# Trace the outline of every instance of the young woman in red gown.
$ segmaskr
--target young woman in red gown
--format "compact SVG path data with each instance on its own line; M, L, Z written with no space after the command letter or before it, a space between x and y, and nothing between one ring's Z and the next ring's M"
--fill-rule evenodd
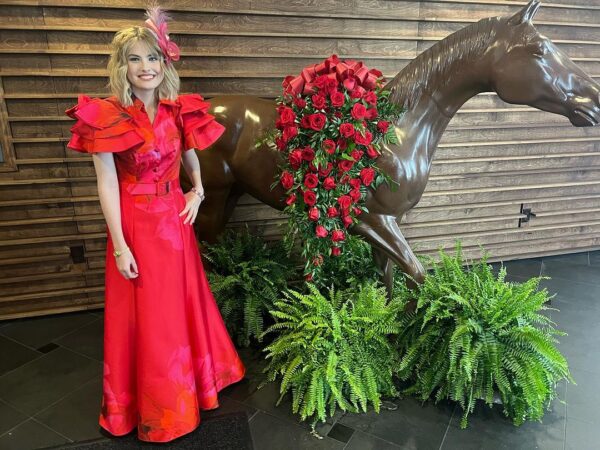
M103 394L99 424L113 435L124 435L137 428L138 438L144 441L167 442L192 431L200 424L200 411L219 407L217 393L225 387L242 379L245 370L228 335L206 279L192 226L204 196L199 162L194 149L203 150L219 138L225 129L208 112L209 104L199 95L178 95L179 79L171 61L178 59L178 47L168 38L165 18L158 8L149 11L146 26L124 29L115 35L109 67L110 83L114 96L106 99L80 97L77 105L66 112L76 120L68 147L76 151L92 153L97 176L100 201L108 227L106 269ZM190 192L183 193L178 180L181 161L194 186Z

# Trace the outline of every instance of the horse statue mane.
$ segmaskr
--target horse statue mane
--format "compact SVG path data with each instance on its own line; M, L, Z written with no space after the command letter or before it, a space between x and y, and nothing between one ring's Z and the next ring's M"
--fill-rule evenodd
M454 33L427 49L414 59L385 86L391 91L390 100L407 110L411 108L425 92L435 90L447 84L451 73L456 72L456 65L468 64L483 53L495 39L497 34L497 27L500 22L500 18L485 18Z
M512 16L483 19L447 37L419 55L386 85L392 92L390 99L408 110L394 124L399 143L386 145L376 165L388 175L398 188L393 190L384 184L368 192L366 202L368 210L349 231L363 237L372 245L374 260L383 272L386 286L391 294L393 279L393 266L397 265L417 283L423 280L425 271L402 234L399 225L404 214L418 203L426 187L436 147L451 119L465 102L481 92L495 92L506 102L525 105L567 117L574 126L592 126L600 122L600 85L587 75L547 38L539 34L531 22L540 5L539 1L533 0ZM276 149L266 145L256 148L255 143L266 131L273 129L276 118L276 105L274 101L246 95L216 97L212 99L212 112L228 130L211 151L199 153L207 199L201 210L196 225L199 237L211 241L223 230L240 196L246 193L281 211L285 207L283 187L270 188L278 172L281 155Z

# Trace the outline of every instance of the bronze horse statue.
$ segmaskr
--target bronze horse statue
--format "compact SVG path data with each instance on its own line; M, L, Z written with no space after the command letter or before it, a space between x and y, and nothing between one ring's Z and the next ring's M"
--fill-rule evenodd
M512 16L483 19L447 37L418 56L386 85L392 92L390 99L408 110L394 125L399 144L385 146L376 164L400 186L393 190L385 184L367 193L366 204L369 212L360 216L361 221L350 228L350 232L362 236L372 245L374 260L384 273L384 282L391 293L394 262L417 282L423 281L424 270L400 230L399 224L403 215L418 203L426 187L436 147L450 120L467 100L481 92L495 92L507 103L522 104L567 117L575 127L592 126L600 122L600 87L547 38L539 34L532 24L532 19L541 4L534 0ZM274 101L251 96L237 95L216 97L211 100L213 114L228 129L211 151L199 153L207 199L201 208L197 228L201 237L210 241L223 230L240 196L246 193L279 210L285 208L283 187L269 189L277 173L281 155L274 147L255 147L256 140L275 125L276 107Z

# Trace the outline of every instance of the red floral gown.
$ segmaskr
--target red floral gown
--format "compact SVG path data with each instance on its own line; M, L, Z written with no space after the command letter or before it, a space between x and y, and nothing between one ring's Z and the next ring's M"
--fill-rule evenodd
M178 181L182 149L204 149L218 139L225 129L207 112L209 105L200 95L180 95L176 101L160 100L154 120L151 124L142 102L137 98L133 106L123 108L114 96L105 100L80 96L78 104L66 112L76 120L68 147L79 152L113 152L120 186L120 201L123 233L138 265L139 277L127 281L117 270L110 233L107 242L104 340L104 377L100 425L114 435L125 435L137 427L139 439L146 441L167 442L194 430L200 423L199 410L218 408L217 392L242 378L245 370L228 334L206 279L192 226L184 225L179 213L185 207L185 199Z

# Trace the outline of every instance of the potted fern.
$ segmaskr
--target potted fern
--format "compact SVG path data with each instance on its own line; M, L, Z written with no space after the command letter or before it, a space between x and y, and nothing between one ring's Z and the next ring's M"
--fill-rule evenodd
M326 290L333 287L336 290L343 290L367 283L375 283L381 279L381 274L379 270L375 265L373 259L371 245L364 241L360 236L349 235L346 240L343 252L339 257L331 259L326 266L324 265L319 276L311 282L321 290Z
M556 383L564 378L572 381L566 360L556 348L556 336L564 335L544 313L549 298L546 290L538 290L540 276L521 283L505 282L506 271L503 267L496 278L485 257L465 271L460 243L454 256L439 251L439 262L429 261L432 269L416 292L410 292L402 281L396 284L396 295L405 302L416 297L416 311L403 313L400 333L397 340L401 358L398 370L400 378L411 383L406 392L414 394L423 400L433 399L437 402L444 399L456 400L464 410L460 427L466 427L469 414L473 412L476 403L479 399L492 407L495 395L499 396L506 415L518 426L526 420L541 420L545 410L556 395Z
M369 403L379 412L382 397L396 396L397 392L393 380L393 369L399 363L396 350L387 337L399 332L398 314L405 306L397 300L388 302L385 289L372 282L350 290L329 290L328 295L324 295L312 284L308 284L308 293L304 294L293 290L285 292L283 298L275 302L271 314L277 322L265 332L276 334L275 339L264 350L269 363L265 369L268 377L260 386L281 378L279 404L286 394L291 391L293 412L299 414L302 420L310 420L313 430L317 422L333 415L338 407L345 411L366 411Z
M265 328L264 320L268 317L268 310L273 307L273 303L287 287L289 281L300 276L280 242L274 242L269 245L259 236L251 235L247 228L241 231L226 230L214 244L203 243L204 247L203 255L210 264L210 270L207 275L213 293L229 332L241 346L249 346L252 339L260 341Z

